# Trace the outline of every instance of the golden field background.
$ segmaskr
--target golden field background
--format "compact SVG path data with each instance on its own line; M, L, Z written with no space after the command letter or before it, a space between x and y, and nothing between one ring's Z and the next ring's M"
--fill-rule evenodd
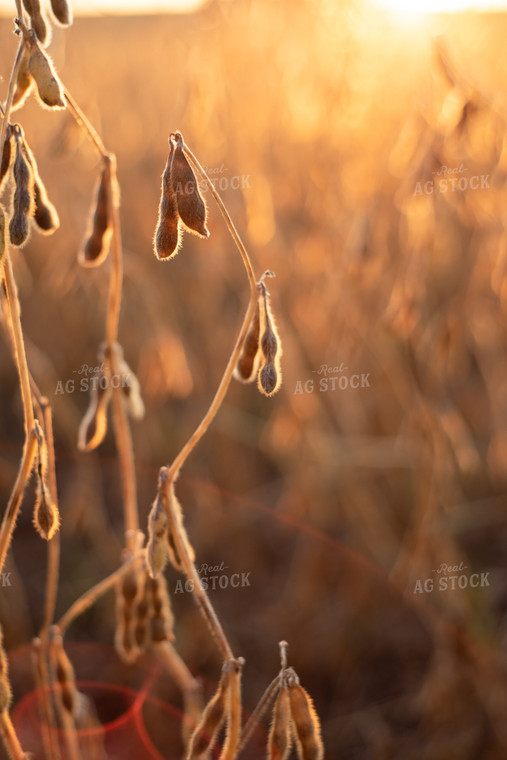
M250 586L213 592L212 601L236 652L245 657L244 702L248 714L279 668L278 641L289 640L289 659L315 700L329 760L494 760L505 757L506 540L507 407L505 178L507 169L505 16L465 16L439 21L439 42L422 26L400 27L360 3L239 1L211 3L193 16L78 19L69 30L57 32L49 49L63 81L118 158L126 282L119 338L143 388L147 416L133 428L143 526L155 493L159 466L170 462L202 417L222 374L249 294L242 265L211 198L208 242L185 236L183 249L171 263L157 262L151 249L169 133L177 129L211 175L226 179L222 195L260 273L269 268L277 274L268 284L284 347L282 391L268 400L252 386L232 385L217 419L186 465L179 481L179 494L198 561L248 575ZM15 257L29 362L36 381L53 404L63 548L58 615L82 592L117 566L123 541L119 475L112 435L93 455L76 452L77 430L89 398L78 390L78 370L94 365L103 330L108 266L84 271L77 262L99 169L95 154L66 113L43 113L33 99L18 113L62 223L52 238L36 237ZM44 589L45 548L31 526L31 493L27 493L13 544L12 587L1 588L0 615L9 652L28 644L40 624ZM0 483L5 504L15 476L24 437L16 374L5 339L1 343ZM221 664L189 594L173 594L178 649L210 693ZM71 627L69 641L111 646L115 629L111 594ZM415 594L416 581L434 577L442 563L485 576L483 588ZM90 647L77 671L128 684L133 675ZM418 192L444 166L464 177L488 177L477 190ZM324 364L368 377L368 387L320 392L318 371ZM2 100L16 45L11 20L0 21ZM175 687L159 678L157 689L168 703L180 705ZM263 757L262 729L244 758ZM58 382L75 378L73 393L56 393ZM174 759L180 755L177 731L170 739ZM24 673L14 695L31 688ZM296 393L313 378L313 392ZM179 578L168 569L170 590Z

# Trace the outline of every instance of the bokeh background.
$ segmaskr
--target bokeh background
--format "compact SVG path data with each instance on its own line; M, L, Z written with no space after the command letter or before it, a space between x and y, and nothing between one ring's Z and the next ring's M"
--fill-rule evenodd
M506 20L504 14L459 14L406 24L364 3L327 0L214 0L192 14L77 19L69 30L56 30L49 50L65 84L118 158L126 276L119 339L142 385L147 416L133 426L142 526L154 497L159 467L171 461L204 414L225 367L248 297L246 278L238 255L212 199L208 196L210 240L186 236L183 249L171 263L158 263L151 249L169 133L177 129L214 178L260 275L267 268L277 273L268 285L283 344L283 388L268 400L253 386L232 385L217 419L185 466L177 486L198 562L245 574L245 586L212 591L211 598L236 653L245 657L244 702L247 715L279 668L278 641L289 641L289 660L314 699L329 760L494 760L506 757L506 641L507 303L506 170ZM92 455L77 452L77 430L90 400L77 380L94 364L103 335L109 261L97 270L83 270L76 261L86 230L99 166L95 152L67 113L43 112L32 97L18 114L62 224L52 238L36 237L14 258L30 368L54 412L63 551L58 613L119 564L122 542L121 490L113 434ZM8 568L12 586L0 590L0 615L13 665L42 622L46 548L31 526L32 493L27 490ZM72 626L68 634L79 677L131 685L138 677L122 668L111 649L114 633L114 598L110 593ZM0 486L4 504L14 481L23 441L22 413L15 369L4 337L0 343ZM177 648L211 695L221 663L189 593L173 593ZM3 99L16 46L11 18L0 20L0 68ZM156 689L168 705L182 706L176 688L161 676ZM178 730L173 731L170 751L158 736L160 757L179 757ZM243 757L262 758L266 725ZM459 575L463 587L439 591L438 578ZM362 375L362 387L341 389L338 380ZM27 673L15 685L16 700L29 688ZM56 393L59 386L74 378L74 392ZM169 589L176 592L178 575L168 568ZM471 588L472 574L482 574L479 588ZM328 392L320 387L327 366Z

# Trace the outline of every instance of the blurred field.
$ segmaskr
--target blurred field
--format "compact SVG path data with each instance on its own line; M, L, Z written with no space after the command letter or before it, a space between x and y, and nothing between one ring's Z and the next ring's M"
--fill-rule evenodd
M217 182L259 274L269 267L277 274L268 284L284 347L282 391L268 401L252 386L232 385L220 415L187 464L179 482L179 494L200 562L248 575L249 586L212 592L212 600L236 651L245 657L244 706L248 713L279 668L278 640L289 640L289 659L316 702L329 760L499 760L506 756L507 459L507 402L506 71L505 16L465 16L441 21L438 47L425 27L400 27L358 3L223 0L192 16L78 19L68 31L57 33L50 48L63 80L119 159L126 280L120 334L126 357L143 385L147 414L133 429L143 526L155 493L158 468L172 459L206 410L226 363L247 298L245 271L210 197L210 240L187 238L173 263L157 263L151 247L169 133L177 129ZM77 430L89 396L79 391L79 369L94 365L102 334L107 280L105 270L83 271L77 262L98 170L97 160L67 114L43 113L32 99L19 115L61 219L61 230L49 239L34 236L16 261L30 369L54 407L63 548L59 615L87 588L117 566L122 539L120 491L113 436L93 455L76 452ZM28 643L40 624L44 585L45 548L31 526L31 497L28 493L15 536L11 586L0 593L0 614L9 651ZM4 504L15 477L22 444L22 416L16 376L5 338L1 341L0 482ZM189 594L174 594L178 650L211 691L220 664ZM112 595L73 625L68 639L110 646L113 638ZM1 99L16 45L10 19L0 21ZM439 591L442 564L461 567L467 588ZM87 668L105 676L101 655L86 654ZM363 387L340 389L339 377L363 377ZM261 758L264 738L261 730L246 758ZM179 707L176 688L164 683L159 694ZM74 392L56 393L59 381L75 380ZM128 674L110 659L110 671L128 683ZM344 371L327 373L328 391L322 391L323 365ZM471 588L471 575L482 573L483 586ZM175 590L178 576L169 570L169 587Z

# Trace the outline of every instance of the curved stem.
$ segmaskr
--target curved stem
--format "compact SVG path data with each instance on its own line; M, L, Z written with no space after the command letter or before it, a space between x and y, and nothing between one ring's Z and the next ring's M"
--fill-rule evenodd
M75 601L67 611L54 626L63 636L66 630L73 621L78 616L95 603L95 601L112 588L126 573L130 571L135 564L142 561L143 557L138 554L130 557L115 571L91 588Z

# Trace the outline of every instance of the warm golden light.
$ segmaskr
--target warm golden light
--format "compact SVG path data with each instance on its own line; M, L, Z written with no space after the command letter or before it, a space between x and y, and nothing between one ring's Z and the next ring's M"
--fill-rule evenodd
M411 0L408 2L405 0L374 0L375 4L390 12L394 13L400 16L411 17L434 13L443 13L467 11L488 11L501 10L507 8L507 3L502 1L496 2L489 0Z

